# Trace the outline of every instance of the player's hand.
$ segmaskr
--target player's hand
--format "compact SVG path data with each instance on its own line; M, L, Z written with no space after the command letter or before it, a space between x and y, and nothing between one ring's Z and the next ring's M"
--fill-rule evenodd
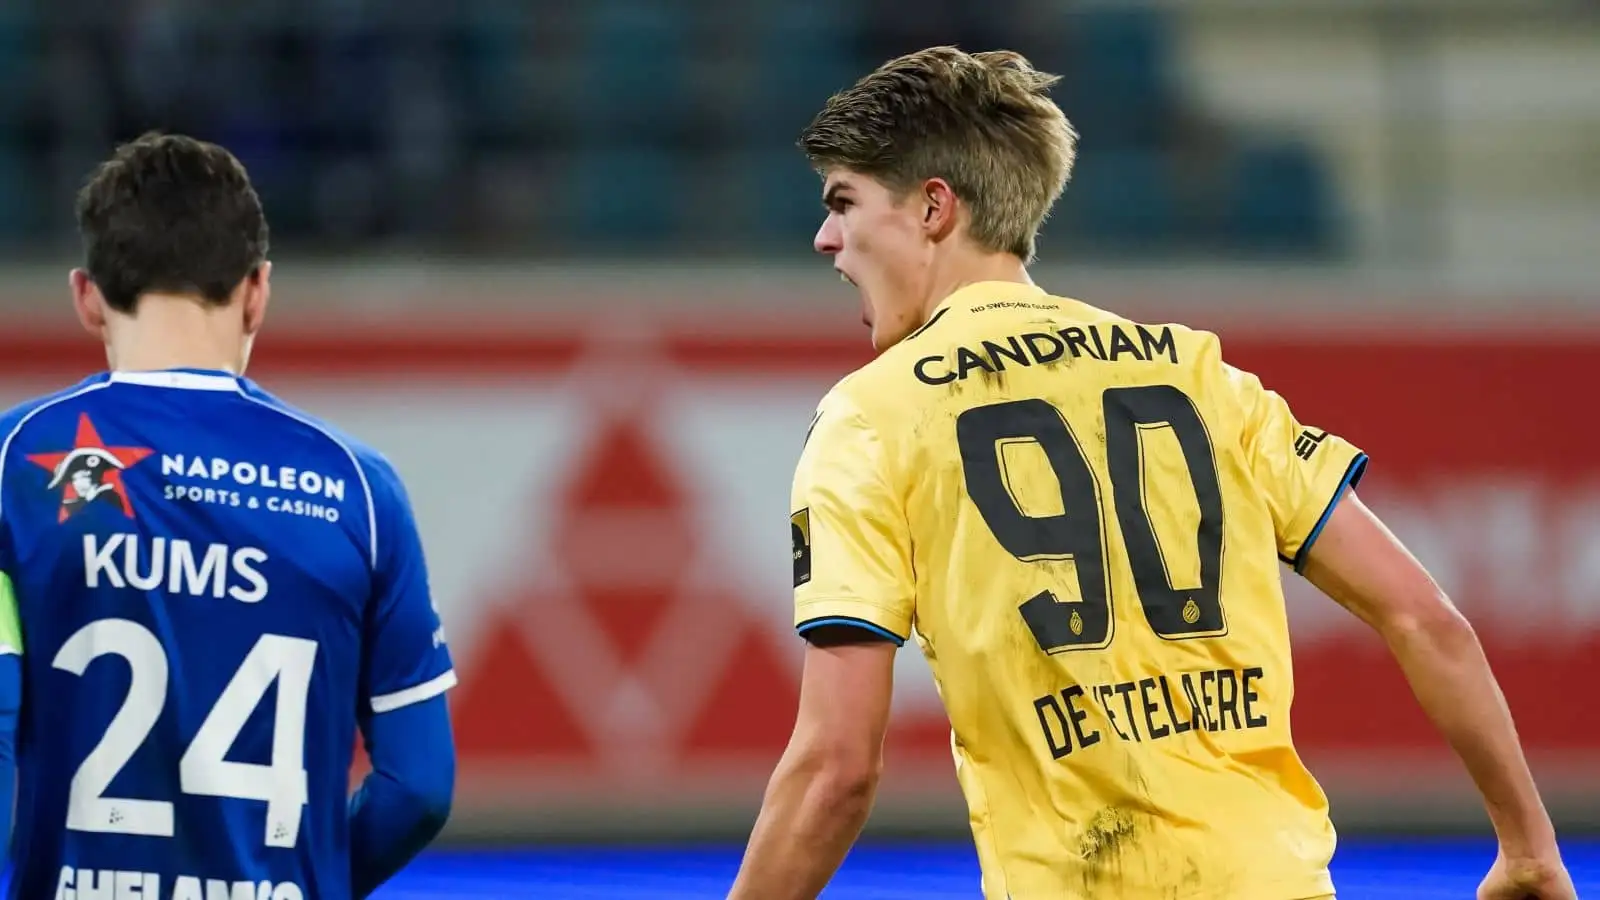
M1480 885L1477 894L1477 900L1576 900L1577 896L1574 884L1557 854L1531 859L1508 859L1502 851Z

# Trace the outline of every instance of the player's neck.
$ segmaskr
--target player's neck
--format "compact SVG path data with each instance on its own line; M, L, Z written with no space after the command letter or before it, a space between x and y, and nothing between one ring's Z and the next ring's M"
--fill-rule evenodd
M107 346L109 367L118 371L151 371L173 369L199 369L239 374L243 355L244 335L238 311L225 307L208 307L189 298L146 295L140 299L137 315L115 315L107 319Z
M1028 285L1034 284L1024 263L1015 255L972 252L951 260L948 266L936 267L930 283L932 288L926 299L924 313L928 316L951 295L970 285L988 282L1010 282Z

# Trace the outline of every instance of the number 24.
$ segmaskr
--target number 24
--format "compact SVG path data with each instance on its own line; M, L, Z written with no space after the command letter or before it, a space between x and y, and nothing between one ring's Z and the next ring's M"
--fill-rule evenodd
M263 801L267 803L265 846L291 848L297 844L302 809L308 802L307 776L304 767L304 740L308 698L317 645L315 641L265 633L252 648L200 727L179 763L180 788L186 794ZM119 656L129 664L130 681L127 695L102 737L80 765L70 784L66 828L77 831L165 837L174 837L174 805L168 801L105 797L105 791L155 727L167 699L169 661L157 637L144 626L126 619L102 619L82 627L65 642L53 660L53 667L81 676L93 660L105 655ZM231 762L225 756L275 679L279 682L274 720L271 761L268 765Z

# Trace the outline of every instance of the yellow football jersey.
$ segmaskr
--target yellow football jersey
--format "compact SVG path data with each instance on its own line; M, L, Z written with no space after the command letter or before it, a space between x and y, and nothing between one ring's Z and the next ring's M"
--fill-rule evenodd
M1285 402L1251 375L1224 364L1215 335L1174 325L1143 325L1021 283L982 283L951 295L918 331L836 385L821 402L797 468L792 497L797 628L847 621L902 640L915 633L952 723L952 747L990 899L1287 900L1328 895L1335 837L1323 794L1292 746L1289 715L1294 683L1279 560L1300 564L1343 489L1361 477L1366 456L1349 442L1296 421Z

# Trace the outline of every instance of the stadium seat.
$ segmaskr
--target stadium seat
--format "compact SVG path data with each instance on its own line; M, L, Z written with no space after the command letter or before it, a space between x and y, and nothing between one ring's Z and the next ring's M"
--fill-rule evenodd
M686 201L679 189L679 158L662 148L617 144L586 149L573 159L566 179L562 207L566 214L554 223L559 232L570 227L574 236L602 250L625 249L648 249L670 238L677 221L677 208Z
M686 70L690 49L685 18L669 5L651 3L644 0L589 0L574 7L582 17L575 88L570 99L576 105L577 126L588 139L652 140L673 136L681 127L688 103L686 92Z
M532 127L540 120L538 116L530 115L526 61L531 54L531 26L528 5L517 0L477 0L459 8L457 26L460 38L455 61L461 75L456 95L462 102L461 114L470 133L481 143L495 147L510 134Z
M1324 169L1305 145L1290 141L1250 143L1237 153L1227 171L1223 218L1230 241L1241 251L1263 253L1316 253L1333 249L1333 229L1330 190Z
M6 86L0 93L0 130L14 133L32 98L34 78L43 71L38 52L40 42L36 25L26 8L5 5L0 7L0 85Z
M1179 233L1177 188L1169 157L1162 153L1137 149L1085 152L1077 163L1075 175L1062 201L1062 217L1072 224L1070 237L1056 237L1061 231L1050 229L1052 243L1070 244L1068 251L1087 249L1109 253L1142 252L1169 249Z
M849 85L864 72L851 51L855 27L853 5L845 0L814 0L808 3L763 4L750 43L754 83L750 98L747 136L761 143L789 147L831 94Z
M310 108L292 114L294 119L306 122L316 137L316 146L308 149L336 156L346 154L370 154L376 152L379 139L373 111L375 92L381 91L390 68L385 58L388 47L381 32L369 23L357 20L324 24L317 33L313 46L312 71L306 76L313 87ZM273 88L263 83L276 77L256 69L242 81L249 87L240 86L223 89L247 99L247 108L259 106L259 97L271 96Z
M316 220L314 209L313 147L309 146L305 131L291 122L280 121L277 116L259 114L256 107L244 107L214 124L216 139L231 150L247 168L264 205L269 211L273 228L294 231L309 228Z
M798 149L790 147L755 151L745 155L739 164L737 179L740 185L741 219L749 223L746 237L785 252L805 252L825 214L820 202L821 182Z
M1072 14L1067 71L1057 97L1082 133L1103 147L1120 146L1156 147L1161 143L1178 105L1171 68L1174 56L1167 14L1151 9L1099 8Z
M2 142L0 146L0 199L0 242L9 243L27 237L34 224L37 198L26 155L10 142Z

